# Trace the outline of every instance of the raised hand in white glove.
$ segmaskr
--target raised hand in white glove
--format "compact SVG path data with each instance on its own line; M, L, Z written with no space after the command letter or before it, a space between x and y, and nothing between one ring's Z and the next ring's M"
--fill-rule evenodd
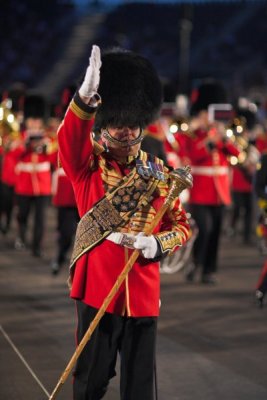
M135 249L137 249L141 250L141 252L144 258L148 259L152 259L156 256L158 248L157 241L153 235L147 236L142 232L136 236L136 239L133 245Z
M94 45L93 44L91 54L89 60L89 65L87 68L83 83L82 84L79 90L79 93L81 97L90 98L94 96L97 92L100 80L100 68L102 64L101 61L101 56L100 49L98 46Z

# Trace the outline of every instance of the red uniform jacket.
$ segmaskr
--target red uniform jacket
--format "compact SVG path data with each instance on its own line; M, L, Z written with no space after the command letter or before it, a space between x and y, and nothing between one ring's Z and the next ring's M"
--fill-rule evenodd
M51 195L51 175L52 161L54 157L50 154L38 153L29 149L28 149L23 146L21 146L12 152L12 156L16 162L16 166L15 170L16 174L15 191L16 194L30 196L36 196Z
M226 142L220 141L215 148L211 150L206 144L207 132L199 130L194 132L195 137L187 140L187 147L188 155L191 160L193 180L194 183L193 187L190 191L190 198L189 202L192 204L217 205L223 204L228 205L231 203L230 188L229 163L228 159L229 155L238 156L240 152L231 142Z
M21 146L21 140L13 140L11 144L8 145L8 149L4 150L3 150L2 171L2 182L9 186L15 186L16 178L16 174L15 169L17 161L15 157L14 156L14 152L17 148Z
M14 186L16 181L16 175L15 170L16 162L14 158L10 152L6 152L4 155L3 159L2 170L2 182L9 186Z
M164 144L167 157L168 164L174 168L178 168L182 166L190 164L189 163L189 161L188 156L186 150L187 145L186 145L188 138L186 134L181 132L172 135L172 140L171 144L170 142L166 140Z
M129 170L108 157L105 152L98 155L93 154L93 143L89 135L93 125L93 114L89 113L90 108L82 103L77 96L71 103L58 133L59 149L59 155L62 165L73 185L79 213L81 218L98 201L105 195L105 187L111 187L119 181ZM87 304L96 308L100 308L126 263L132 251L105 239L91 250L80 257L76 263L72 278L72 284L71 297L82 301ZM121 286L107 310L108 312L136 317L145 316L157 316L159 312L159 292L160 288L159 269L159 264L145 259L140 256L124 282ZM180 201L176 200L160 225L156 227L157 232L162 231L179 232L182 244L189 236L189 225L184 211L181 207ZM143 231L145 226L150 223L163 203L167 193L165 182L160 189L160 195L153 200L142 212L138 211L124 228L124 231L139 232Z
M234 166L232 169L232 190L238 192L245 192L247 193L252 192L253 188L252 181L252 175L251 175L245 170L243 170L241 166Z
M52 178L52 196L53 194L52 203L57 207L74 207L76 206L76 202L74 193L72 185L69 179L66 175L62 167L54 171Z
M265 135L260 135L256 140L256 147L259 151L261 154L267 151L267 133L263 134Z

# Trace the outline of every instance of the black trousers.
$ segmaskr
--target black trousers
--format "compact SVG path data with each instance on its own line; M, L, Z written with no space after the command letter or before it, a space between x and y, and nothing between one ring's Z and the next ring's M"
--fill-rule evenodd
M58 242L58 246L57 261L60 265L65 261L66 255L72 244L73 240L79 220L79 216L78 211L76 207L57 207L57 220Z
M193 257L195 265L202 268L202 275L213 273L217 271L217 263L219 243L222 228L222 224L224 212L224 206L214 206L193 204L189 207L193 218L198 226L199 232L193 247Z
M14 187L1 183L0 202L0 210L1 224L1 228L5 234L6 233L7 233L9 229L11 221L13 208L14 206Z
M242 227L242 237L244 242L248 242L251 238L252 230L252 226L253 204L253 196L252 192L240 192L232 191L233 203L233 210L231 222L231 227L235 230L242 211L244 212L243 216Z
M154 384L155 352L157 317L145 317L139 318L123 317L112 314L105 313L89 341L83 350L78 360L74 373L74 400L101 400L107 391L109 380L116 375L115 369L118 352L120 355L121 369L120 390L121 400L154 400ZM77 341L80 342L90 323L98 311L77 300L78 327L77 330Z
M17 218L19 226L19 235L20 239L24 242L26 241L26 236L29 216L33 207L34 210L33 228L32 241L32 249L35 251L39 251L40 249L45 227L45 222L46 210L49 203L50 196L33 196L17 195L17 199L18 213Z

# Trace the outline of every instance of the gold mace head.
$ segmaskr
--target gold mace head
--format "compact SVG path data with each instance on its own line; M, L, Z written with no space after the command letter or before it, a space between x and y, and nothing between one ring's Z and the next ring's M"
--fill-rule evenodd
M191 174L191 167L189 166L184 166L186 167L179 168L174 170L170 172L169 176L171 181L170 190L168 197L168 201L169 203L176 199L184 189L188 189L192 187L193 185L193 178Z

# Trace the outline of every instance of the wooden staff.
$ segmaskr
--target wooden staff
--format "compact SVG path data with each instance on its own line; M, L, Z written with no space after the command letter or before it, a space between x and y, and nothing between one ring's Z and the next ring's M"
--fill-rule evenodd
M118 277L114 285L105 299L101 307L94 318L91 322L85 334L76 349L67 366L61 376L49 399L50 400L54 400L60 389L67 379L83 349L91 337L95 329L122 283L125 279L137 259L139 255L139 250L134 250L124 268ZM170 173L171 184L169 193L164 203L151 224L145 231L145 235L151 235L154 229L158 224L169 207L173 200L175 200L184 189L192 187L192 177L190 173L191 170L189 166L177 169Z

